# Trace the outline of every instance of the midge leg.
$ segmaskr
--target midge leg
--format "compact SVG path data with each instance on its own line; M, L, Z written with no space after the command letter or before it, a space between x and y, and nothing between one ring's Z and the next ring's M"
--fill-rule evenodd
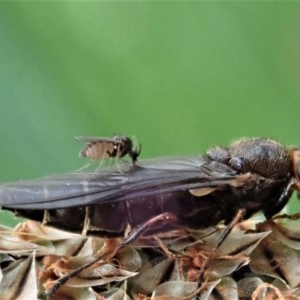
M53 285L46 293L47 299L51 299L55 295L59 288L69 280L73 278L79 274L83 271L86 270L95 264L100 262L107 263L107 260L115 256L118 251L122 248L133 242L137 239L153 226L159 223L167 224L172 223L177 221L177 217L170 213L163 213L150 219L137 227L130 230L126 238L120 243L116 244L116 240L112 239L107 239L104 245L99 252L99 256L90 262L85 264L64 276L58 279Z

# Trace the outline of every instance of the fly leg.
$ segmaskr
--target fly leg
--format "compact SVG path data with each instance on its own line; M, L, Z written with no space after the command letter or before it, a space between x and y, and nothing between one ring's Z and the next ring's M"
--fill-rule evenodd
M141 236L149 229L155 225L159 223L167 224L176 222L178 220L176 216L174 214L166 212L158 215L148 220L144 223L135 228L131 229L128 234L125 240L121 243L121 247L125 246L131 243Z
M205 277L205 272L208 270L211 263L217 250L223 243L226 239L232 230L234 226L242 220L245 214L245 210L243 209L239 209L236 214L233 220L228 224L223 232L214 248L213 248L211 253L204 262L204 263L201 268L200 271L198 282L198 287L195 293L190 297L196 296L195 300L196 299L198 299L199 294L205 287L206 282Z
M244 209L239 209L236 214L234 218L226 227L219 239L217 245L213 248L213 252L215 252L223 243L232 230L234 226L242 220L243 220L245 213L246 213Z
M126 238L120 243L113 239L107 239L104 245L99 252L98 256L90 262L85 264L71 272L63 276L56 281L46 294L48 299L51 299L55 295L59 288L69 280L73 278L79 274L83 271L86 270L95 264L102 262L103 264L116 255L117 252L124 247L133 242L146 232L147 230L156 225L161 223L165 224L177 221L177 217L170 213L163 213L148 220L144 223L137 227L130 230L129 231Z
M299 185L298 181L294 178L292 178L292 179L288 184L283 190L278 199L277 198L275 203L274 201L270 206L269 202L266 207L263 208L263 212L266 218L269 219L282 210L283 208L287 203L291 196L291 195L295 189L299 191Z

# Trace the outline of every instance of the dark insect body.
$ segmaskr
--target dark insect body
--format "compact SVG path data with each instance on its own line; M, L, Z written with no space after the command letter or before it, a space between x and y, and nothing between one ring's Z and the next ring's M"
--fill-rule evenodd
M129 137L120 135L116 135L112 138L98 137L90 137L80 136L75 138L78 140L87 142L86 146L83 148L79 154L80 156L89 158L91 160L102 160L108 158L115 158L120 159L127 155L131 158L132 162L135 163L141 151L141 145L137 148L134 147L133 142Z
M261 210L268 219L277 214L286 204L294 191L299 192L300 150L295 148L287 148L275 141L268 139L255 138L240 140L228 147L213 147L203 156L196 156L177 158L160 158L134 163L139 153L117 142L115 148L108 149L107 145L115 145L110 141L102 141L98 143L106 143L102 154L119 158L127 154L132 158L133 164L122 164L115 167L103 168L98 172L83 172L71 173L34 180L0 184L0 206L17 214L63 230L108 238L123 237L123 240L90 262L59 278L47 292L49 298L53 297L58 289L70 279L99 262L109 260L123 247L140 237L163 233L178 228L200 229L223 222L228 225L211 255L205 262L199 278L199 290L204 280L204 275L218 246L222 244L232 228L241 217L249 218L253 213Z
M10 210L21 216L42 222L43 224L74 232L110 238L124 236L129 232L138 231L133 236L161 233L178 228L198 229L218 224L221 220L228 223L233 219L239 209L245 210L245 219L261 209L266 218L270 218L285 206L294 190L299 191L300 151L294 148L287 148L275 141L268 139L254 138L240 140L226 148L216 147L209 150L206 155L177 158L161 158L143 161L132 165L122 164L116 168L112 167L104 168L99 172L86 173L82 172L66 174L34 180L9 183L0 185L0 204L2 208Z

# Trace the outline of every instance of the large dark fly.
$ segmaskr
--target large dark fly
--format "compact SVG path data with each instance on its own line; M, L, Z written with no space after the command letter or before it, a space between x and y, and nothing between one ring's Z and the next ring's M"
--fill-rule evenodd
M240 140L228 147L216 147L209 150L206 155L176 158L160 158L142 161L133 165L124 164L114 167L103 168L100 172L79 172L47 177L41 179L1 184L0 189L0 204L3 208L12 210L19 215L40 221L44 224L75 232L79 232L106 237L123 236L128 228L134 228L159 215L166 213L172 215L172 222L159 222L146 230L145 234L167 231L178 227L201 228L216 224L223 220L228 223L235 215L238 209L245 209L247 218L260 209L269 219L284 207L294 190L299 190L300 150L293 148L287 148L275 141L268 139L253 138Z
M272 139L252 138L239 140L228 147L215 147L208 150L206 154L177 158L158 158L151 160L146 160L133 164L122 163L117 166L112 166L90 173L84 171L47 177L35 180L13 182L0 185L0 204L3 209L11 210L18 215L42 222L44 224L68 231L108 238L123 237L123 242L116 247L115 251L139 237L162 233L179 228L196 229L205 228L223 221L227 224L242 210L246 219L258 211L262 211L268 219L279 212L286 204L294 191L300 191L299 177L300 171L300 150L296 148L287 148ZM95 152L108 157L120 157L129 154L134 163L139 152L125 147L125 142L117 140L87 140L93 149L93 143L103 145ZM81 267L55 284L50 294L54 294L56 289L70 278L91 265Z

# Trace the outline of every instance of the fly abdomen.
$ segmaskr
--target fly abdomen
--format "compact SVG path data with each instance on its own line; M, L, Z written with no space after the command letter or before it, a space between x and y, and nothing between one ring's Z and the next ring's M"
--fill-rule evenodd
M126 201L122 202L105 203L98 205L87 206L85 212L84 227L83 225L82 231L84 234L96 236L107 237L119 237L124 236L125 231L128 223L126 205Z
M16 216L24 217L36 221L41 222L43 225L52 226L56 228L76 233L81 233L84 225L85 209L84 207L73 207L71 208L65 208L46 210L17 209L15 211Z
M116 203L108 203L83 207L75 207L45 210L23 210L17 209L15 212L17 216L28 218L32 220L38 221L47 226L51 226L60 229L79 234L112 238L115 237L123 237L127 225L126 210L126 203L122 202L118 202Z

